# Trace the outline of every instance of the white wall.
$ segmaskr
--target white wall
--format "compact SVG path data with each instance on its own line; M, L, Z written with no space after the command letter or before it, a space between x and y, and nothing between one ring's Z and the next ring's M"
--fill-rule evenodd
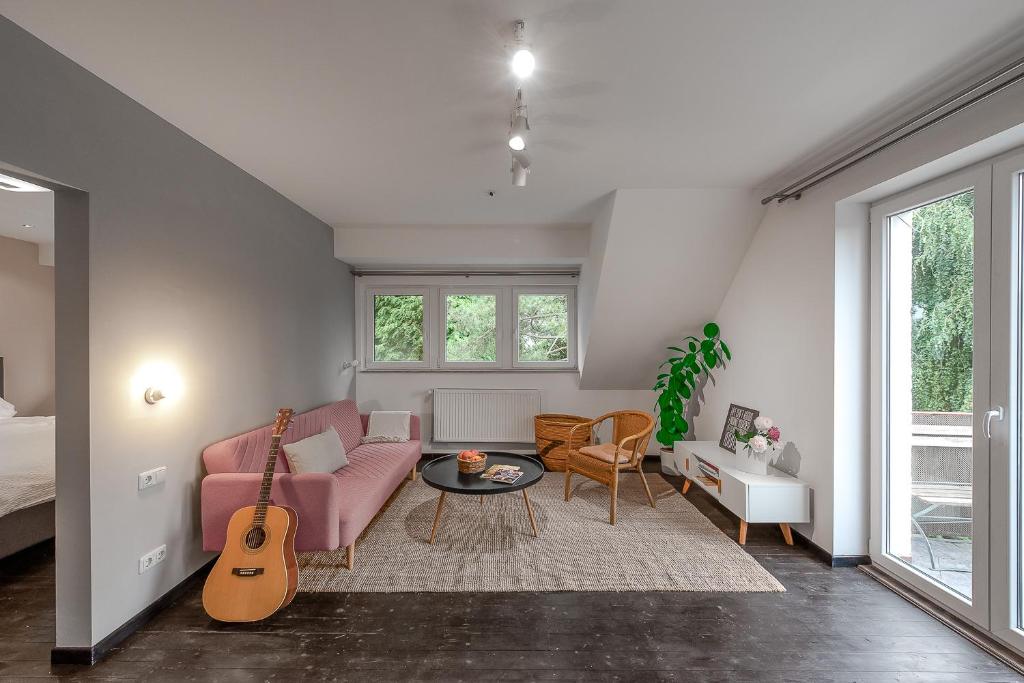
M699 438L717 438L730 402L751 406L775 418L802 456L798 475L813 484L813 522L797 529L833 555L867 555L869 384L869 331L864 324L869 271L867 203L1020 143L1020 130L1005 132L1024 121L1024 88L1004 92L805 193L802 199L769 208L716 317L735 356L728 370L720 374L718 386L708 392L708 404L696 427Z
M432 431L432 407L429 391L434 388L471 388L538 389L542 391L542 411L547 412L573 414L592 417L615 410L628 409L653 410L655 395L651 391L581 390L578 386L578 374L571 372L497 372L492 373L470 372L360 372L357 378L357 399L362 411L377 410L410 410L422 417L424 450L434 452L451 451L449 444L434 444L431 439ZM652 440L648 452L657 453L657 445ZM495 448L495 444L480 444L484 448ZM508 445L513 448L530 448L520 445Z
M606 248L614 210L615 192L603 197L600 209L590 229L587 257L581 268L577 295L578 317L578 363L581 373L585 366L592 321L606 252Z
M589 246L589 226L576 224L546 225L356 225L335 227L335 251L338 258L353 265L546 265L579 264L586 258Z
M653 386L660 363L666 359L666 347L701 329L718 309L764 210L750 190L706 188L698 189L622 189L615 191L607 231L602 226L597 235L608 232L603 245L597 240L594 255L584 270L590 271L600 257L600 274L587 283L586 361L582 368L581 386L590 389L639 389Z
M0 322L0 356L5 359L4 398L16 406L19 416L54 415L54 272L52 267L40 265L37 244L5 237L0 237Z
M58 210L57 249L58 348L88 349L89 399L73 408L58 403L58 429L89 411L91 460L88 474L68 483L64 474L81 465L82 455L58 439L58 646L86 647L96 643L210 559L201 549L199 509L200 453L209 443L271 421L280 405L301 410L352 395L352 374L341 372L341 363L353 356L351 274L332 254L332 229L9 22L0 17L0 62L20 66L0 71L0 87L5 103L0 110L0 160L88 191L89 242L71 247L62 237ZM182 379L182 392L152 407L142 401L139 369L154 361L169 364ZM88 309L88 334L74 339L62 338L62 316ZM166 483L143 492L136 491L137 473L158 465L169 466ZM137 573L138 556L167 543L168 560L142 576ZM88 267L87 299L62 287L65 274ZM92 539L76 557L63 552L73 537ZM88 526L63 535L64 526L80 510ZM61 308L77 296L85 302L72 311ZM81 577L80 588L68 577Z

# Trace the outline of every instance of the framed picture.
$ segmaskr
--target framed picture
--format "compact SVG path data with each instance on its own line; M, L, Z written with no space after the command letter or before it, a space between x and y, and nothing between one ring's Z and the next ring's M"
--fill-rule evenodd
M752 430L754 419L759 416L759 411L734 404L731 404L729 408L719 445L721 447L734 453L736 452L736 432L748 432Z

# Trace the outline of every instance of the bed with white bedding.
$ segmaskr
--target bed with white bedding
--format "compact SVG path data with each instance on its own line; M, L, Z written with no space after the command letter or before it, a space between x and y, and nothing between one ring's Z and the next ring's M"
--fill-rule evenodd
M55 417L14 417L15 409L0 396L0 558L54 536L55 462Z
M5 419L0 418L0 517L25 508L53 501L55 497L55 472L54 417L14 417Z

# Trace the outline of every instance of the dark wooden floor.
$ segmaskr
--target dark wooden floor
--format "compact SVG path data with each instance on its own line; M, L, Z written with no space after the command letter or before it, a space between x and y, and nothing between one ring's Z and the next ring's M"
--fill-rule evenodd
M47 661L54 638L53 546L33 549L0 565L0 680L20 680L58 675L72 679L144 679L148 681L451 680L720 681L843 681L956 683L1022 680L1009 669L855 569L829 569L804 549L785 547L776 527L750 529L747 550L786 585L786 594L713 593L302 594L282 613L258 625L232 626L211 623L202 610L198 587L166 610L95 668L51 667ZM737 523L694 486L687 497L727 533L736 536Z

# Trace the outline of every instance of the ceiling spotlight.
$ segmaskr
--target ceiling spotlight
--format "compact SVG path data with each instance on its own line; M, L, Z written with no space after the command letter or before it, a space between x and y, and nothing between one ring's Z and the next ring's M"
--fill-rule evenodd
M526 118L520 115L513 118L512 127L509 136L508 144L511 149L515 151L521 151L525 149L526 145L526 136L528 129Z
M508 138L508 145L512 151L523 151L526 147L527 136L529 129L526 107L522 99L522 89L517 90L516 100L512 116L510 130Z
M528 47L525 42L525 21L519 20L514 23L514 39L516 51L514 53L511 62L511 69L515 76L521 79L527 78L531 76L535 68L536 63L534 56Z
M512 153L512 166L511 170L513 178L513 186L518 187L522 187L526 185L526 180L530 170L530 163L529 159L525 154L517 153Z
M512 71L518 78L523 79L530 77L535 69L535 59L531 51L524 48L518 50L513 56L511 64Z

